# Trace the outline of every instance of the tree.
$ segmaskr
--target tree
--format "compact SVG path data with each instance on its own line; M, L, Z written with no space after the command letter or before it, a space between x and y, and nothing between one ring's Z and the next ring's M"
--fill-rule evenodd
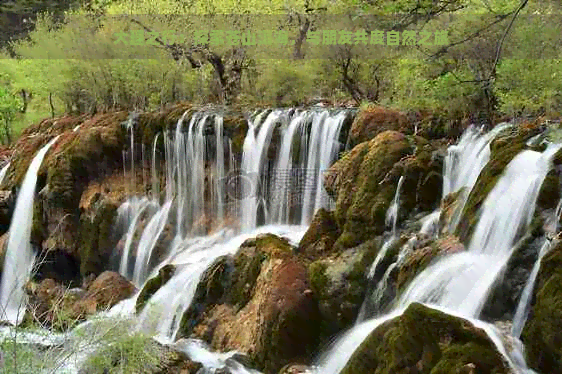
M11 143L12 139L12 130L11 125L13 120L17 113L21 110L22 104L16 95L11 92L5 87L0 86L0 119L1 125L3 132L3 143L6 144Z

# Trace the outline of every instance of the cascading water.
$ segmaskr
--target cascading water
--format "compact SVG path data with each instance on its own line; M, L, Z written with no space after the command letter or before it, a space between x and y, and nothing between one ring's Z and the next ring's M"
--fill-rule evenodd
M27 171L18 194L9 230L8 241L3 268L0 292L0 319L15 325L19 324L24 316L25 293L23 288L32 271L34 256L30 241L33 212L33 207L38 171L45 156L52 145L58 140L59 135L42 147L32 161Z
M527 282L524 288L514 315L511 334L515 337L519 338L524 327L527 319L530 308L531 297L532 295L535 283L540 267L542 258L548 253L551 247L551 240L546 240L540 250L538 258L533 267Z
M10 165L10 162L8 162L0 171L0 184L2 183L6 175Z
M499 133L513 125L506 123L502 123L487 133L483 133L481 129L478 129L472 126L467 129L462 136L457 145L453 145L448 148L447 155L444 161L443 186L442 198L450 194L458 191L464 188L459 197L459 203L456 208L448 228L448 232L453 232L458 224L467 199L480 173L490 158L490 144Z
M237 235L231 230L223 231L210 236L203 237L187 246L181 253L164 262L178 265L173 277L151 297L139 318L139 325L144 330L151 333L155 333L159 340L170 343L174 341L179 328L182 316L191 303L201 276L208 267L218 258L225 255L234 254L244 241L261 233L271 233L286 237L295 245L305 233L306 227L296 226L263 226L252 231Z
M388 251L396 241L397 224L400 200L400 191L405 177L401 176L398 182L394 198L386 213L385 222L386 226L390 226L392 228L391 235L383 244L371 266L368 275L369 282L375 276L376 270L387 254ZM370 295L366 297L360 309L356 324L364 321L367 316L368 303L372 303L377 306L382 296L380 289L381 287L385 287L392 269L388 268L376 288L372 296Z
M137 201L126 238L120 271L140 288L149 275L154 257L152 253L165 226L175 218L175 237L167 249L167 257L157 268L169 263L178 264L174 277L150 299L140 318L140 326L164 338L173 340L178 328L181 316L190 303L201 275L219 256L234 253L244 240L261 232L270 232L299 237L304 234L304 226L286 226L290 223L300 224L306 215L311 218L314 211L325 204L324 190L317 185L322 183L322 173L334 160L340 148L339 137L347 112L275 110L258 114L249 124L249 129L244 142L242 158L242 169L237 188L241 189L243 198L239 211L228 209L233 199L229 185L224 185L224 179L234 173L233 166L232 143L224 140L222 116L198 111L192 116L187 127L183 125L188 119L187 113L178 121L173 139L164 134L166 162L166 202L150 219L144 228L137 248L133 248L133 238L146 208L157 202L146 199ZM198 219L205 216L220 220L227 218L240 222L241 235L237 235L235 230L224 229L209 236L200 236L207 233L195 228ZM306 204L301 211L290 211L288 202L293 194L307 191ZM281 129L276 160L268 160L273 134ZM297 174L303 169L311 183L296 191L293 178L305 175ZM258 227L258 210L260 206L272 213L264 220L271 225ZM263 187L274 184L277 190ZM271 174L267 165L274 165ZM285 178L279 181L280 173ZM206 184L206 176L211 176ZM153 175L152 180L159 179Z
M339 373L346 365L352 354L368 335L383 322L400 314L413 302L421 302L450 314L468 319L477 327L483 328L514 371L519 373L533 373L526 367L520 344L513 344L510 352L506 349L498 331L492 326L477 319L491 289L501 273L510 257L516 240L527 228L533 216L540 187L550 168L551 159L560 148L560 145L550 145L542 154L534 151L524 151L515 157L506 168L503 174L484 202L481 215L476 227L467 251L442 258L416 276L398 301L394 310L387 315L358 324L335 343L332 349L321 360L316 372L320 374ZM449 184L449 192L456 187L450 178L443 182ZM453 173L449 169L449 175L468 175L472 173ZM518 342L515 335L514 343Z
M516 238L529 224L534 213L536 200L542 183L550 167L550 159L561 146L552 145L543 154L532 151L525 151L516 156L509 164L504 173L484 202L482 212L467 251L447 257L426 269L416 278L404 293L400 301L400 305L406 305L414 301L428 302L452 309L469 317L477 317L494 282L503 269L512 252Z
M327 110L315 111L301 111L275 110L265 116L259 115L249 123L249 130L244 142L242 161L242 175L245 179L242 186L243 196L240 218L243 230L249 230L258 226L258 211L260 206L267 214L264 222L271 224L287 224L291 223L304 225L309 223L315 211L327 205L329 200L322 183L323 173L334 161L341 148L339 138L344 122L348 115L348 111L331 112ZM268 160L267 158L273 134L277 129L281 129L281 142L275 160ZM273 161L273 170L267 167L268 161ZM295 205L295 198L300 199Z

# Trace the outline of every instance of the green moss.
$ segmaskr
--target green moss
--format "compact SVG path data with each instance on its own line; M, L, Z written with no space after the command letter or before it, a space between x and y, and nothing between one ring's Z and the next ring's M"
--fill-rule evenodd
M287 239L278 236L270 233L258 235L255 239L255 244L257 249L265 253L270 256L275 257L279 257L293 253L293 248L290 244Z
M560 181L556 170L553 170L548 173L543 182L537 199L537 206L543 209L551 209L557 205L561 198L560 193Z
M33 212L31 234L31 242L37 246L41 246L43 241L47 236L47 231L43 217L44 216L41 199L35 199L33 206Z
M396 287L398 296L402 292L403 292L409 283L420 273L428 267L439 253L439 249L435 243L429 246L419 249L411 256L409 258L403 266L401 266L398 275Z
M420 304L414 303L409 306L402 315L379 325L364 341L354 353L341 373L346 374L372 373L383 374L406 373L457 373L456 369L461 368L468 363L474 364L478 373L487 373L506 374L510 371L505 365L502 357L484 331L474 327L470 322L427 307Z
M138 314L143 308L148 300L163 286L169 281L174 274L176 267L170 264L167 264L161 268L156 276L148 280L137 298L135 309Z
M322 260L311 263L308 268L309 280L312 289L315 294L322 298L325 293L327 285L329 280L325 273L328 266L323 260Z
M315 214L312 221L300 242L297 251L301 255L310 260L318 259L320 256L330 254L333 248L333 244L340 234L339 229L335 221L333 212L331 212L321 207Z
M529 318L522 333L522 339L525 344L528 363L532 368L542 372L562 373L562 243L556 243L555 247L543 258L536 283L535 301L532 307Z
M137 119L138 126L140 127L139 137L138 141L141 141L143 144L151 146L157 134L162 133L166 130L171 128L174 129L179 119L183 116L185 112L192 109L191 104L177 104L166 108L158 112L141 113ZM191 113L188 113L186 117L189 120Z
M348 327L355 321L365 295L367 286L367 272L380 248L380 239L373 239L355 248L347 250L339 254L334 254L329 258L315 261L308 266L308 279L314 294L318 299L321 318L319 322L321 339L326 340L335 334Z
M394 164L413 151L405 136L400 133L392 131L385 131L369 142L360 144L332 167L326 178L330 180L327 187L337 194L335 217L339 227L343 228L342 234L335 244L339 247L349 248L382 233L385 227L385 215L395 193L398 178L386 179Z
M241 248L234 257L234 267L232 277L232 286L230 287L228 295L230 304L235 306L238 310L244 307L250 300L258 277L260 273L263 261L267 258L263 253L252 248Z
M243 145L246 134L248 130L248 123L246 118L242 114L226 114L223 119L223 127L224 135L230 139L232 143L232 149L234 154L239 158L241 157L243 149Z
M117 215L117 211L118 207L114 204L106 201L102 201L95 211L92 216L85 214L80 218L80 232L79 253L81 261L80 273L83 277L89 274L99 274L106 266L108 257L116 244L112 234L113 225Z
M180 337L186 337L190 336L194 328L199 322L205 310L216 303L220 302L225 295L231 284L231 275L232 268L231 259L227 256L221 256L204 272L198 284L191 304L181 318L179 333Z

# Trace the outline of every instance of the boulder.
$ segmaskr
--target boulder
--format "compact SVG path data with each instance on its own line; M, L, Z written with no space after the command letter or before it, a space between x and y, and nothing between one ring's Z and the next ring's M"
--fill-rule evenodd
M421 304L413 303L401 315L381 324L373 330L353 354L342 371L341 374L378 373L382 374L403 373L421 373L444 374L459 373L506 374L510 372L502 356L497 350L493 342L482 329L477 328L468 321L427 307Z
M413 250L406 258L402 266L400 266L396 282L396 288L399 293L405 290L408 284L420 273L439 257L461 252L465 250L464 246L457 237L450 235L440 238L421 247L414 246Z
M181 335L197 337L209 343L213 350L224 351L236 350L247 355L253 366L267 373L275 373L286 364L300 360L310 360L310 356L316 347L318 334L317 325L309 322L319 319L317 304L308 282L306 268L293 253L293 249L286 240L267 233L246 241L235 256L220 257L204 274L198 286L192 304L183 317L181 325Z
M481 319L492 321L493 320L512 320L517 307L519 303L520 298L542 246L545 241L544 235L540 229L540 222L536 221L530 232L515 244L515 248L502 273L501 277L497 279L481 313Z
M111 271L104 271L90 284L83 298L74 305L74 312L77 314L89 315L110 308L119 302L132 296L136 290L134 285L118 273Z

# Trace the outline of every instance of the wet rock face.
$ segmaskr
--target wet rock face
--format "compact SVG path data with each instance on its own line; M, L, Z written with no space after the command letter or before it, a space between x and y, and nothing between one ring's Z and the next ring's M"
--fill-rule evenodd
M460 238L462 242L466 242L471 235L478 220L478 212L489 193L493 188L507 166L515 156L523 150L527 148L526 141L538 134L543 130L540 126L531 126L523 125L508 133L498 136L490 145L491 152L490 159L481 172L468 198L455 233ZM553 203L556 207L557 201Z
M359 246L311 263L309 267L309 276L311 287L318 300L321 319L317 322L321 331L321 340L325 341L339 332L353 325L357 317L365 296L368 286L367 273L381 245L380 240L374 239Z
M0 190L0 233L5 233L9 228L10 222L13 212L15 205L17 195L15 191L7 190Z
M419 244L413 248L413 250L400 268L398 274L396 282L396 289L400 292L404 291L412 280L441 256L446 256L461 252L466 249L456 236L449 235L433 241L423 241L423 238L418 239Z
M540 233L536 232L528 235L521 239L517 244L513 254L507 264L502 277L497 280L486 302L482 311L481 319L486 320L512 320L524 288L530 275L533 266L537 258L545 239Z
M404 135L394 131L387 131L378 135L371 141L362 143L354 148L327 171L325 177L325 185L329 194L336 199L335 219L342 233L335 243L340 248L351 248L383 232L385 225L385 215L395 193L398 178L385 178L395 163L411 152L412 148Z
M331 253L333 246L340 234L339 229L335 220L333 212L330 212L323 208L321 208L315 214L312 221L300 242L298 247L297 252L309 260L313 260Z
M436 373L440 374L461 373L482 373L497 374L510 372L502 357L484 331L473 326L470 322L415 303L410 305L403 314L380 325L369 335L352 356L341 374L378 373Z
M113 229L117 213L118 206L114 202L99 195L94 195L88 209L83 212L80 217L80 229L78 233L80 238L78 256L80 259L80 273L82 277L92 274L98 274L106 268L113 250L117 244L117 238L113 234Z
M148 280L139 294L136 303L135 307L137 313L141 313L140 312L151 297L163 286L171 279L174 274L176 267L173 265L169 264L162 267L159 271L157 276Z
M318 321L318 307L308 282L306 268L293 253L293 248L284 240L269 234L246 241L236 255L220 258L207 270L199 284L192 304L182 319L182 335L198 337L209 343L214 350L226 351L235 350L247 354L253 366L267 373L276 373L282 367L290 362L309 359L316 346L318 333L316 324L310 321Z
M543 373L562 373L562 245L559 241L554 243L550 252L542 259L539 273L537 277L531 311L521 337L524 344L528 363L531 368Z

